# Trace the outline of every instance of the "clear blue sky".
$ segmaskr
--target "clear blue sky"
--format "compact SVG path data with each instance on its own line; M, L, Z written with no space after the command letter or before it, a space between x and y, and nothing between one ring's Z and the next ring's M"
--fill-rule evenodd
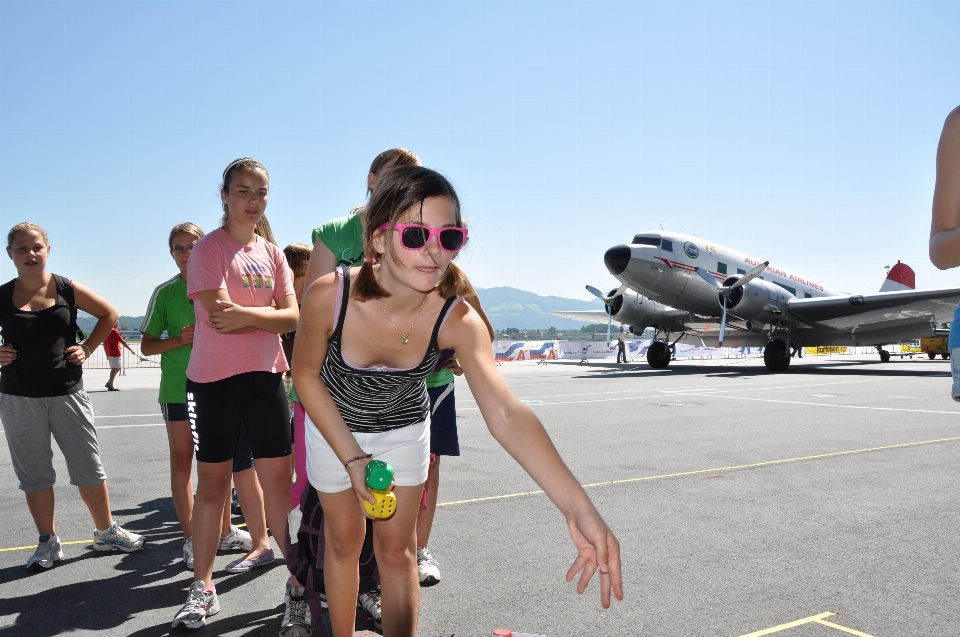
M582 286L615 287L601 260L604 251L645 229L663 227L706 237L850 292L875 292L884 278L883 266L901 259L916 268L919 287L960 285L960 272L939 272L928 263L927 250L936 145L944 117L960 100L960 2L747 2L463 1L241 2L61 2L0 0L0 227L31 219L51 233L51 270L85 282L128 315L142 315L153 287L177 272L164 244L171 225L189 219L212 231L219 221L218 184L224 166L239 155L259 158L271 172L270 220L280 243L309 242L310 229L364 201L366 169L377 152L395 146L408 146L457 185L472 232L462 262L478 287L509 286L545 294L589 299ZM2 260L0 281L16 275L7 259Z

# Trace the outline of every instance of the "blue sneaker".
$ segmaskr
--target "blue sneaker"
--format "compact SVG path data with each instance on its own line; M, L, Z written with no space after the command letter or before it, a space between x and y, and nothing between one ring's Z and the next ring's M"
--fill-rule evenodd
M63 556L61 545L57 535L44 534L39 537L39 542L37 548L34 553L28 560L26 567L29 570L39 568L48 569L52 567L53 562L61 560Z
M116 549L126 553L134 552L139 550L143 547L145 540L144 536L129 532L120 527L116 521L104 532L95 531L94 535L93 548L98 551L111 551Z

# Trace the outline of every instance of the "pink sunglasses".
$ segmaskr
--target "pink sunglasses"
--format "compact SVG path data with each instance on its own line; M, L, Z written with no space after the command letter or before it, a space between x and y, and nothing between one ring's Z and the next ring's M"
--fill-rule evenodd
M395 230L400 232L400 244L407 250L420 250L428 243L431 237L437 234L439 247L447 252L457 252L463 247L467 240L468 232L466 228L455 227L433 228L415 224L395 224L391 227L388 222L379 227L380 230Z

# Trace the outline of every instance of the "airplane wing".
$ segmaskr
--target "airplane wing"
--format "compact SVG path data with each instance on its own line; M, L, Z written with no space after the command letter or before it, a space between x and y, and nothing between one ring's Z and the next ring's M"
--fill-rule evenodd
M606 323L608 319L607 313L599 310L592 310L588 311L560 311L550 312L550 314L564 318L592 323ZM613 322L618 324L622 323L614 317Z
M960 288L945 288L932 290L907 290L866 295L820 297L791 300L787 306L789 313L812 326L818 326L853 334L868 332L908 332L921 324L932 330L931 324L952 321L953 314L960 300Z

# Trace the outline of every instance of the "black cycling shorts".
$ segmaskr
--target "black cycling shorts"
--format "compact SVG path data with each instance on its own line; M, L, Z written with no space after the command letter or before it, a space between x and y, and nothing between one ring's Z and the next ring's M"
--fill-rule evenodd
M290 421L289 407L281 374L255 371L238 374L221 380L208 383L197 383L187 378L187 409L193 435L196 458L199 462L217 463L229 461L234 457L242 430L254 458L272 458L289 456L291 452Z

